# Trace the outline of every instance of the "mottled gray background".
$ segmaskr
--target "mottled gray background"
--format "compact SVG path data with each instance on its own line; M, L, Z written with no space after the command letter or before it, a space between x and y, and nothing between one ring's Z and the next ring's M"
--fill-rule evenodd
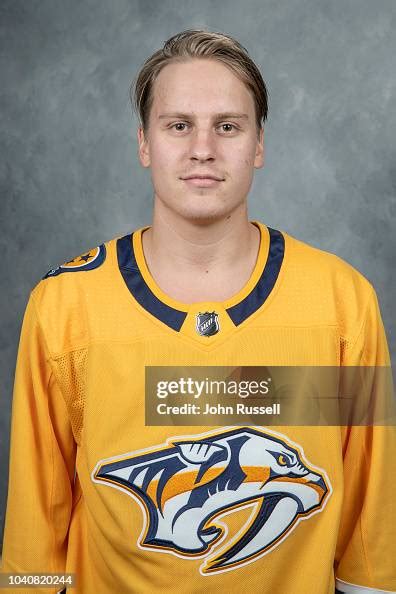
M262 71L269 90L269 120L265 127L266 166L257 172L250 196L250 215L318 247L338 254L360 270L376 287L393 358L396 352L394 320L395 284L395 235L394 231L395 201L396 76L392 59L396 54L396 2L392 0L323 0L185 1L101 0L1 0L1 64L0 91L1 110L1 296L0 528L3 523L7 479L10 409L14 369L20 326L29 292L47 270L104 241L150 222L152 195L149 171L142 169L137 160L136 125L128 99L128 85L146 58L173 34L186 28L205 27L230 33L245 45Z

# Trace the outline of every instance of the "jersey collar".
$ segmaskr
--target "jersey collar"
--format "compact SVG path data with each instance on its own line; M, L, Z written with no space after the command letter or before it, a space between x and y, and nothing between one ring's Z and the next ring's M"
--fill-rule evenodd
M142 245L142 233L148 226L117 239L117 255L119 268L126 285L136 301L149 313L175 331L180 331L184 321L192 305L196 308L200 303L188 304L179 302L162 292L152 277L145 261ZM218 304L226 311L235 326L239 325L247 319L262 306L270 294L276 282L283 262L285 242L283 234L279 231L266 226L258 221L251 221L260 229L260 245L255 267L249 280L241 290L231 298ZM212 307L216 307L215 301Z

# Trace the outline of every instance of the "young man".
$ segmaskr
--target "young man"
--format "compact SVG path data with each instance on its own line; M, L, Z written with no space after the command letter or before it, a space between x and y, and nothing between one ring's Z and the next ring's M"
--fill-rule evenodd
M174 407L160 424L148 423L151 369L211 370L229 366L244 369L278 366L389 366L389 355L375 291L367 279L340 258L304 244L285 233L248 219L247 198L255 168L263 167L263 124L267 115L267 93L261 75L243 47L227 35L188 30L172 38L144 64L135 85L135 100L141 122L138 132L140 162L151 169L155 200L152 225L109 241L50 271L32 291L23 321L14 392L8 498L2 572L36 573L75 572L76 586L66 590L80 594L238 592L278 594L332 594L336 591L358 594L396 591L396 541L394 484L395 430L389 426L290 425L267 427L265 423L223 425L219 414L214 422L180 422Z

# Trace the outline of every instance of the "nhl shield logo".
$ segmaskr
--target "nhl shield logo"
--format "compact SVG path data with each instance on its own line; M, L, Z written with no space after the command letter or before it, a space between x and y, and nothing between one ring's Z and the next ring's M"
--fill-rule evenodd
M211 336L219 332L220 327L219 326L218 313L214 312L207 312L201 313L201 312L196 315L196 329L199 334L203 336Z

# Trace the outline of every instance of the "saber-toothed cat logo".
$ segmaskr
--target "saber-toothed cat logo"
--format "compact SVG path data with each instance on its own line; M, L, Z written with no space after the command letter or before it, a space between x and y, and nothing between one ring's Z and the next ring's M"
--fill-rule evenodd
M326 472L314 466L305 459L302 448L283 435L266 429L239 427L219 430L193 436L173 437L154 449L137 451L125 458L121 457L98 461L91 478L98 483L105 482L127 493L138 500L145 511L144 526L138 544L142 549L172 553L187 560L201 558L205 559L199 570L203 576L237 568L258 559L280 544L297 526L300 521L322 511L332 490ZM251 508L251 513L234 536L227 539L227 526L219 518L226 520L227 516L242 508Z

